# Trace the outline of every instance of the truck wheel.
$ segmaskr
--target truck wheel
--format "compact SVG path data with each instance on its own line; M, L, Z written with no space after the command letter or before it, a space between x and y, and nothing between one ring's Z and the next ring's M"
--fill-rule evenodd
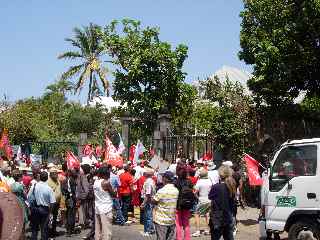
M312 240L320 240L320 232L316 225L312 222L308 220L303 220L305 221L300 221L296 223L293 224L290 228L288 236L288 240L305 240L303 239Z

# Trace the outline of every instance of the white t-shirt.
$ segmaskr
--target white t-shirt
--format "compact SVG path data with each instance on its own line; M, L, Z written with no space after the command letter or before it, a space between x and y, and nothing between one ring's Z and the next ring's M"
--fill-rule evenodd
M175 162L174 164L172 164L169 166L168 171L172 172L175 176L176 175L176 171L177 165Z
M142 177L145 171L145 169L140 166L137 166L133 169L136 171L135 174L134 178L137 180L141 177Z
M214 185L218 183L219 183L220 179L219 175L218 170L211 170L209 171L208 172L208 178L212 181L212 185Z
M105 191L102 187L102 181L104 181L104 179L99 179L94 182L93 190L94 188L95 202L95 213L98 214L108 214L112 213L113 202L109 192Z
M208 179L199 179L196 184L195 187L195 188L199 193L199 201L200 203L204 203L209 202L208 195L212 186L211 180L207 178Z

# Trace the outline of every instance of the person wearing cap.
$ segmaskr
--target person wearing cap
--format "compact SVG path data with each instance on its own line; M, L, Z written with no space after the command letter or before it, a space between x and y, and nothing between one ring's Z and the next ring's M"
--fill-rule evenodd
M154 227L152 221L152 212L153 206L151 201L154 195L155 195L156 189L155 183L152 177L154 175L154 171L152 169L148 169L145 171L145 175L146 179L143 186L141 193L142 195L143 201L140 207L143 209L144 215L143 222L144 220L144 233L141 234L144 236L149 236L149 235L154 233Z
M210 207L210 200L208 199L208 195L212 186L212 182L211 181L208 177L208 171L204 169L200 172L199 177L199 179L196 184L195 187L195 193L198 197L198 203L196 207L195 216L197 231L191 235L194 237L199 237L201 236L200 223L200 215L205 216L206 224L207 227L208 223L208 218L207 213L201 213L200 210L204 208L202 207L209 205ZM205 230L203 234L209 234L209 230Z
M162 179L164 186L157 192L153 198L152 202L155 206L154 213L154 224L157 236L157 240L172 240L176 239L176 235L175 231L176 227L175 220L176 209L179 192L177 188L175 187L174 182L174 175L171 171L167 171L163 174Z
M47 182L49 187L52 189L56 200L57 201L53 204L51 212L52 214L52 225L50 230L49 231L49 235L52 237L58 236L56 229L57 225L57 220L60 203L62 195L61 191L61 187L60 183L58 179L58 170L55 166L51 166L49 170L49 177Z
M121 186L120 184L119 190L119 194L121 199L122 205L122 213L124 218L126 222L126 224L130 224L132 222L128 221L128 211L131 203L131 199L133 190L133 181L134 181L133 177L130 173L130 167L127 165L123 167L124 171L123 173L119 175Z

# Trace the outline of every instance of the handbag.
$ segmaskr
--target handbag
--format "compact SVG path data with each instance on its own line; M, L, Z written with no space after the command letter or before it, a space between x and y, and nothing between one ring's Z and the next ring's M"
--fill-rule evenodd
M37 184L36 182L33 188L32 193L29 200L29 205L30 211L32 215L35 215L39 213L39 208L37 204L35 194L35 189Z

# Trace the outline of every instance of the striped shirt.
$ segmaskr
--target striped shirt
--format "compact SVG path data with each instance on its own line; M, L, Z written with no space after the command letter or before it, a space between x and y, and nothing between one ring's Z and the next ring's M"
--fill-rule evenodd
M175 223L175 215L178 196L179 192L177 188L172 184L166 184L165 186L158 191L154 197L154 200L158 202L155 209L154 216L154 222L160 225L174 225Z

